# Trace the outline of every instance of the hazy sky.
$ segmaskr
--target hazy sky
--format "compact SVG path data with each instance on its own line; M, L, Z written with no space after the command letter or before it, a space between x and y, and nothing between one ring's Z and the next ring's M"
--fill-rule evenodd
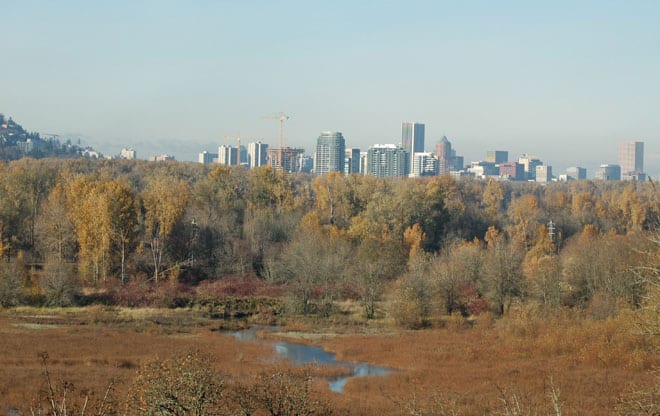
M212 150L239 131L244 143L257 139L277 145L278 122L261 117L284 110L291 118L284 127L289 144L312 150L321 130L343 131L348 146L366 148L371 144L399 142L401 121L425 122L427 150L445 133L466 161L484 158L486 149L509 150L510 160L522 153L535 154L558 169L577 164L591 168L601 163L617 163L618 142L638 139L646 142L645 166L648 173L660 172L660 1L304 1L137 1L54 1L0 0L0 111L13 117L27 129L44 133L74 133L106 154L117 154L122 147L135 147L141 159L160 152L174 153L179 160L193 160L201 150Z

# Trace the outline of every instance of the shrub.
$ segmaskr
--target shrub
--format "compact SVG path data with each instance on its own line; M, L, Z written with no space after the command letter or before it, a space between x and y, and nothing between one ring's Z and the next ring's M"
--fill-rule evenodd
M422 301L417 295L412 287L402 285L397 291L397 297L393 303L391 313L397 323L409 329L418 329L428 325L428 315L427 308Z
M16 306L21 302L23 283L25 279L25 271L22 263L4 263L3 261L0 265L0 307Z
M223 296L227 295L238 296L253 296L261 294L268 291L268 284L255 276L251 275L229 275L216 280L208 280L201 283L197 288L197 294L203 296Z
M40 285L48 305L62 307L75 305L81 292L81 286L79 281L74 272L73 265L60 261L49 261L44 265L43 275L41 276Z
M301 369L292 369L288 371L277 369L272 372L261 372L252 383L236 383L231 394L231 401L237 409L231 414L241 414L245 415L254 414L259 410L263 410L270 415L294 416L331 415L332 411L329 403L314 397L312 390L312 381L311 370L308 366Z
M165 416L184 415L194 415L199 416L219 414L222 406L222 395L224 388L224 377L211 370L213 359L194 350L163 361L156 359L147 362L138 372L131 389L127 406L127 413L138 416L157 415Z

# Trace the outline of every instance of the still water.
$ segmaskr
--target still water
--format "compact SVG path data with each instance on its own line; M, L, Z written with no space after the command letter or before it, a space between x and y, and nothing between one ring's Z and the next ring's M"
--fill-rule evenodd
M327 381L330 388L333 392L341 393L348 380L352 378L370 376L383 376L394 371L391 369L372 365L365 363L353 363L338 361L336 359L336 355L328 352L317 346L311 346L281 341L277 341L274 346L275 353L296 365L314 364L345 367L350 374ZM253 327L246 330L237 331L230 333L237 339L243 341L257 339L257 331L262 330L276 330L276 327L265 327Z

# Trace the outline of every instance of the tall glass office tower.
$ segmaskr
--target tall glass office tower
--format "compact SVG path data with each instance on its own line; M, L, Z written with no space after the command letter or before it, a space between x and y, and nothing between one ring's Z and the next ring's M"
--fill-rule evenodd
M402 141L401 139L402 146L408 153L410 158L409 167L410 171L405 173L408 174L414 170L414 153L424 152L424 147L425 125L421 123L402 122Z

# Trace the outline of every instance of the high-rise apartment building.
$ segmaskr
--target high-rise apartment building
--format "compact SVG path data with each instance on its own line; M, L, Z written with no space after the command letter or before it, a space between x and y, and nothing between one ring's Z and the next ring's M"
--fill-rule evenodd
M381 178L386 177L402 177L406 176L409 169L410 156L405 149L392 144L377 144L369 148L367 155L367 174Z
M206 151L204 151L198 154L198 162L201 164L206 164L217 163L218 155L217 153L210 153Z
M431 153L424 152L415 153L413 160L414 160L413 167L412 171L409 176L413 177L426 176L438 176L438 159Z
M347 148L345 151L345 165L344 172L346 176L347 176L353 173L360 173L360 148Z
M263 143L260 141L248 143L248 151L247 149L249 167L252 168L267 165L268 162L267 155L268 144Z
M268 157L268 165L274 169L283 171L285 173L299 172L301 169L301 155L304 155L304 149L287 147L280 148L278 147L270 147L267 149Z
M643 160L644 158L644 142L634 141L627 141L621 143L619 147L619 164L621 168L621 172L624 177L635 177L644 172Z
M424 147L425 125L421 123L402 122L402 141L401 139L402 146L409 154L410 159L409 164L410 171L412 171L413 165L413 154L419 152L424 152ZM411 172L406 172L407 174Z
M360 160L359 173L364 176L368 174L368 152L360 152Z
M237 148L233 147L229 145L220 145L218 149L218 155L217 162L222 165L230 166L237 165Z
M298 172L305 173L311 173L313 169L313 167L314 159L310 156L309 156L302 153L298 155Z
M314 172L318 175L323 175L333 171L337 171L344 172L345 152L345 140L341 132L337 132L325 131L318 137L314 165Z
M486 152L486 157L485 161L487 162L496 163L498 164L508 162L508 151L494 150L490 150Z

